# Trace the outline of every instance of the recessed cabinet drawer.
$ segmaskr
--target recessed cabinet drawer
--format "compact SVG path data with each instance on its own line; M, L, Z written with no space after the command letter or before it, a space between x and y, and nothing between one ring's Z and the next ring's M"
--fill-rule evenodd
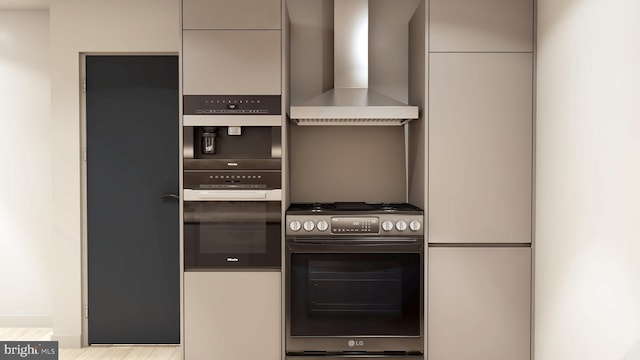
M183 0L183 29L281 29L281 0L275 0Z
M246 30L244 31L183 31L183 95L209 95L222 94L245 95L281 95L281 31L260 31Z

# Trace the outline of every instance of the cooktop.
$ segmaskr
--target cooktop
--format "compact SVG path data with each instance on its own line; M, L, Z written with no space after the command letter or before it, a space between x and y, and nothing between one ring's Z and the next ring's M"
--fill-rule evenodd
M422 213L422 209L407 203L378 203L356 202L336 202L332 203L294 203L290 205L287 211L288 214L338 214L346 212L367 214L380 213L402 213L411 214Z

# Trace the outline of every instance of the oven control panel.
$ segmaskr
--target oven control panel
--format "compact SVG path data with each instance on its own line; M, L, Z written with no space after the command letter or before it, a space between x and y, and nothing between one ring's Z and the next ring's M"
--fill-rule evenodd
M347 216L325 215L287 215L286 220L286 235L299 237L310 236L347 236L351 235L370 236L420 236L424 234L423 215L395 214L385 214L376 216L361 216L353 215Z
M379 217L331 217L331 232L334 234L377 234L379 231Z

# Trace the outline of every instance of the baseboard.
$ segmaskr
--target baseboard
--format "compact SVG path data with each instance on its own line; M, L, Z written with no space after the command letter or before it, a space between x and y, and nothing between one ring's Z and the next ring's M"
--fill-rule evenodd
M4 316L0 315L0 327L19 328L51 328L53 323L52 316Z
M79 334L57 334L53 333L51 337L51 341L58 341L59 348L82 348L82 336Z

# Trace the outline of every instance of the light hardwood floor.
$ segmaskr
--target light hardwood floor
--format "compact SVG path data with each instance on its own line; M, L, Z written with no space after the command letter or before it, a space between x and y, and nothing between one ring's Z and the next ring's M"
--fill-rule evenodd
M181 360L181 352L178 346L157 346L139 345L135 346L123 345L97 345L78 349L60 349L59 360L90 360L94 359L101 360ZM49 328L0 328L0 341L47 341L51 339L52 330Z

